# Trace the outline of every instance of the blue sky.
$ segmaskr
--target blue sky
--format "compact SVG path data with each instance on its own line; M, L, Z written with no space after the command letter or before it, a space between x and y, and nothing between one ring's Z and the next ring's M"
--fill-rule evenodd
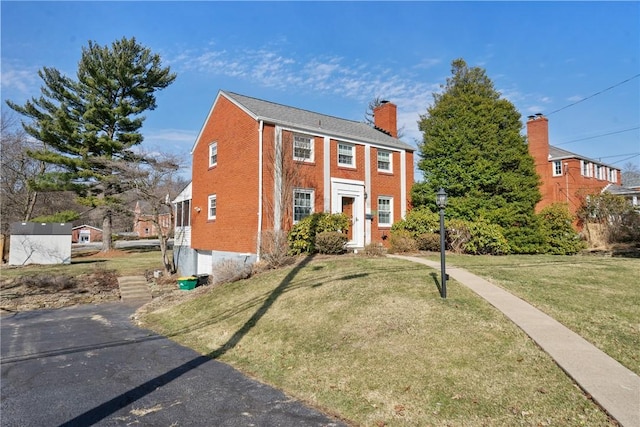
M469 65L483 67L499 92L516 106L524 123L527 115L540 112L548 115L552 145L624 168L629 162L640 168L640 2L151 2L25 2L1 1L1 83L3 106L7 98L19 103L39 94L41 82L36 72L44 66L53 67L73 77L83 48L90 39L104 46L121 37L132 37L162 56L163 62L179 75L175 83L158 94L158 108L146 114L144 149L188 155L217 93L221 89L353 120L363 120L368 101L379 95L397 104L399 125L404 127L404 141L414 144L421 139L416 122L432 102L432 96L451 74L451 61L462 57Z

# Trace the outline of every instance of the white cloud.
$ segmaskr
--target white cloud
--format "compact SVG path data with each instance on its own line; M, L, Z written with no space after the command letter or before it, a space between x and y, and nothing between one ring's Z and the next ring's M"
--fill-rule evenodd
M38 69L31 67L22 68L4 60L0 77L1 86L3 91L16 91L24 95L30 95L34 93L37 93L40 79L37 73Z

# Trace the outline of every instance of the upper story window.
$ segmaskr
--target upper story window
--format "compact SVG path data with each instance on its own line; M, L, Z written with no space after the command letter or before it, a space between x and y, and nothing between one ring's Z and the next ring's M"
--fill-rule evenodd
M209 145L209 167L212 167L217 165L217 142L214 142Z
M313 162L314 158L313 145L314 140L310 136L304 135L294 135L293 146L293 156L295 160L302 161Z
M208 219L211 220L215 220L217 215L217 196L215 195L209 195L208 198Z
M591 175L591 170L590 163L586 161L582 160L581 161L581 175L586 177L590 177Z
M615 169L609 169L609 181L613 183L616 183L617 181L617 174Z
M392 197L380 196L378 199L378 226L391 226L393 222L393 201Z
M313 213L314 190L310 189L295 189L293 196L293 202L294 224L306 217Z
M558 176L562 175L563 170L562 169L562 162L560 161L554 161L553 164L553 176Z
M377 165L378 171L388 172L392 172L392 153L388 151L378 150L377 153Z
M355 149L354 145L345 143L338 143L338 165L341 166L351 167L355 167Z
M600 165L596 165L596 172L595 174L597 179L603 179L603 167Z

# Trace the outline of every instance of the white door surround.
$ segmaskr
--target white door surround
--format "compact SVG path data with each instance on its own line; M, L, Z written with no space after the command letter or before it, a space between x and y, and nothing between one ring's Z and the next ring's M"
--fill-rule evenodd
M365 246L365 191L364 181L360 181L336 178L331 178L331 213L341 213L343 206L343 198L351 207L352 218L351 219L351 240L347 243L347 247L362 248Z

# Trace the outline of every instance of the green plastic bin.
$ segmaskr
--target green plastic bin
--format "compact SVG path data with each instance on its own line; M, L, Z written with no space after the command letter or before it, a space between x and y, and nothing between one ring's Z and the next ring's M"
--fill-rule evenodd
M198 281L197 277L189 276L191 277L182 277L178 278L178 285L180 290L193 290L196 286Z

